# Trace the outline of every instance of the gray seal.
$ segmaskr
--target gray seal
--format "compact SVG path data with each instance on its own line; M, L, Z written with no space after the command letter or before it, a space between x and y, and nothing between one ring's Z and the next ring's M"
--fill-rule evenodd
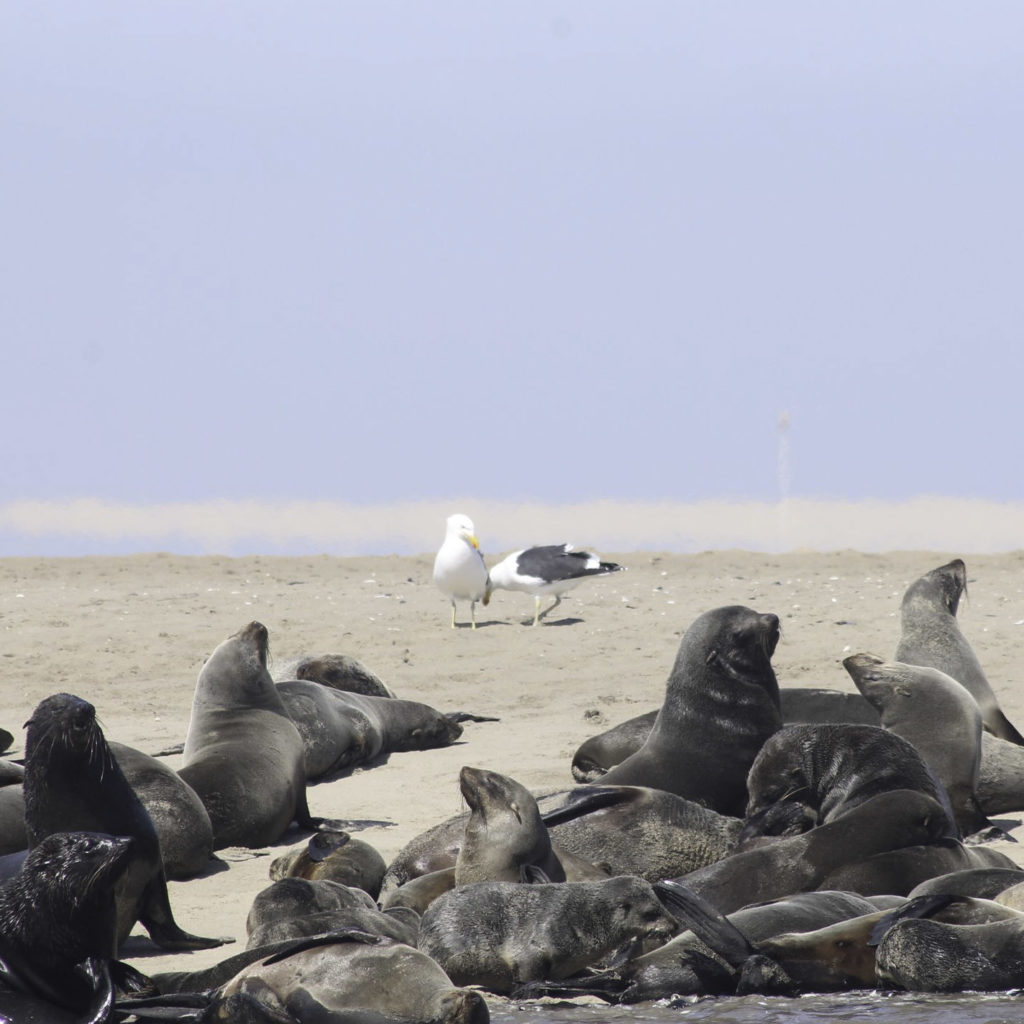
M197 1020L196 1005L206 1006L203 1020L290 1021L365 1021L440 1024L488 1024L488 1006L479 992L455 987L435 961L409 945L354 929L257 947L203 972L156 974L154 980L166 996L150 1002L163 1007L164 1019ZM167 1017L169 1006L175 1006L174 993L191 993L189 1000L176 1006L192 1016ZM131 1001L118 1006L132 1009Z
M209 815L212 824L215 850L229 846L262 847L279 840L293 820L304 828L315 829L324 821L311 816L307 805L303 742L267 669L268 635L266 627L255 621L219 644L199 673L179 774L198 795Z
M285 708L301 735L304 749L304 768L307 780L318 779L330 773L362 765L395 752L431 749L451 745L462 735L462 726L428 705L417 702L341 691L313 681L293 680L276 684Z
M882 727L909 741L940 780L948 794L957 823L964 834L968 836L992 825L978 803L977 792L982 753L982 717L976 701L964 687L949 675L937 669L886 661L867 652L845 658L843 664L861 693L880 713Z
M947 810L947 835L960 837L945 789L910 742L878 726L842 724L810 725L787 725L767 739L751 767L747 782L749 796L741 842L760 835L791 835L840 818L875 795L894 790L916 790L935 800Z
M634 876L618 876L601 881L524 885L506 882L484 882L453 889L433 902L422 918L418 947L436 960L456 985L478 985L499 994L508 994L525 983L567 978L630 942L640 939L663 943L678 929L675 921L663 908L649 883Z
M1006 741L1024 745L1024 738L1005 716L975 653L961 631L956 617L960 600L967 587L966 566L962 559L955 559L926 573L910 585L904 594L901 605L901 636L894 655L894 661L936 668L953 677L971 693L980 708L986 730Z
M668 681L663 705L644 745L605 775L601 782L611 785L637 785L661 789L705 805L721 813L742 815L746 800L746 775L761 746L782 724L778 685L770 662L779 638L779 619L773 614L762 614L742 606L726 606L701 614L684 634Z
M27 724L24 792L26 829L31 849L53 832L88 831L133 838L129 867L118 887L118 943L125 941L136 921L142 923L155 943L165 949L184 950L214 948L226 940L191 935L177 926L171 909L158 835L150 815L115 760L98 725L93 705L71 694L56 694L39 702Z
M380 853L370 844L351 837L347 832L324 828L313 835L307 843L292 849L271 861L269 873L271 879L298 878L310 880L326 880L361 889L375 899L379 894L386 867L386 863Z

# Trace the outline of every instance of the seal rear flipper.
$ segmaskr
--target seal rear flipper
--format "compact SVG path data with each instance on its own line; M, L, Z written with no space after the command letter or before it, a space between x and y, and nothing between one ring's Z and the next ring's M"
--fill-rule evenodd
M358 928L349 928L315 935L302 937L290 943L284 948L274 953L262 961L263 966L272 965L298 953L323 946L348 942L355 942L371 945L381 944L384 940L383 936L370 933Z
M746 960L757 952L751 942L722 914L709 902L678 881L669 879L654 883L653 887L659 899L684 928L688 928L715 953L733 967L740 967Z
M542 821L550 828L584 816L595 811L620 804L633 799L633 793L626 788L609 786L603 787L581 786L563 795L563 802L558 806L541 814Z
M964 897L956 895L936 893L915 897L882 918L874 925L868 940L868 946L877 946L890 928L900 920L915 918L927 918Z
M164 949L181 951L215 948L235 941L232 937L217 938L196 936L186 932L175 922L170 905L165 875L162 870L148 884L141 898L138 919L149 934L154 943Z
M497 722L501 720L500 718L491 716L484 716L462 711L456 711L447 713L443 716L456 723L469 722Z
M122 1015L127 1014L141 1022L150 1021L160 1021L177 1022L181 1024L204 1024L210 1020L208 1013L213 1004L214 991L186 992L160 995L144 998L135 998L119 1000L115 1003L114 1010L122 1020Z

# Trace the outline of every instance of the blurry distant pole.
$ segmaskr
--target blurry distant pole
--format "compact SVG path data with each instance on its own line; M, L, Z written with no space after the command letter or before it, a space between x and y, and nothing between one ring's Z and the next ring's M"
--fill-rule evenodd
M784 551L791 548L789 499L790 481L790 444L789 440L790 416L788 411L782 411L779 416L777 422L778 439L777 472L779 495L777 519L778 541L778 549Z

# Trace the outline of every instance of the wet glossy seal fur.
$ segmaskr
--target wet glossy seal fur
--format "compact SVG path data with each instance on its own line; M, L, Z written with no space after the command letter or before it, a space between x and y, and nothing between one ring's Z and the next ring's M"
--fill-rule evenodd
M114 758L97 723L93 704L73 695L61 693L47 698L38 704L27 724L24 794L26 827L30 847L35 847L49 834L68 831L89 831L133 838L128 868L118 889L118 942L123 942L138 919L156 944L166 949L185 950L219 947L225 940L191 935L177 926L171 910L159 841L153 821Z
M105 1020L114 997L114 977L138 990L146 979L127 966L114 964L118 942L115 889L132 866L133 839L81 832L60 832L44 837L29 853L19 874L0 885L0 988L17 990L28 1002L15 1020L50 1020L45 1008L58 1007L85 1014L87 1020ZM41 1015L31 1018L28 1010L34 1009Z
M609 785L633 785L659 788L705 805L721 813L742 816L747 801L746 775L761 746L782 724L778 685L770 662L780 636L779 617L740 606L726 606L701 614L684 634L668 681L664 703L642 747L606 774L601 781Z

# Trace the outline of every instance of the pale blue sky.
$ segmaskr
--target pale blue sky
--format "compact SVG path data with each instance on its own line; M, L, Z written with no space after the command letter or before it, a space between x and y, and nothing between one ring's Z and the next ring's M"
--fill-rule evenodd
M600 2L285 2L17 1L0 5L2 310L5 434L2 501L96 497L128 503L248 498L376 502L468 495L502 501L776 499L781 491L779 413L790 414L788 487L793 496L902 499L924 494L1024 500L1021 466L1024 287L1024 5L1018 2Z

